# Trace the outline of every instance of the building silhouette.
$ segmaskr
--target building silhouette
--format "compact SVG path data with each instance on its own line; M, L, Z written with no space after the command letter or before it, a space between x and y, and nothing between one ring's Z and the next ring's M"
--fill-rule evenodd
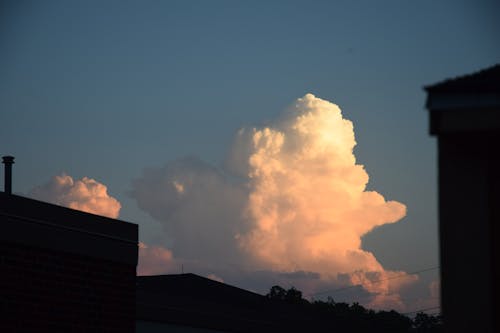
M292 303L274 299L223 283L193 274L182 274L147 276L137 276L137 333L184 332L189 333L216 332L236 332L240 333L263 332L366 332L366 329L359 329L352 320L319 311L308 303ZM372 327L371 332L380 332Z
M446 332L500 332L500 315L499 308L500 292L500 157L500 64L476 73L448 80L425 88L428 94L427 103L430 119L430 133L438 138L439 219L442 309Z
M147 333L173 331L178 332L229 332L256 332L277 331L276 318L272 317L271 312L265 313L264 309L269 307L270 303L268 299L261 295L193 274L146 276L137 276L137 332Z
M11 194L10 187L0 194L0 332L135 332L135 305L138 225L78 211Z

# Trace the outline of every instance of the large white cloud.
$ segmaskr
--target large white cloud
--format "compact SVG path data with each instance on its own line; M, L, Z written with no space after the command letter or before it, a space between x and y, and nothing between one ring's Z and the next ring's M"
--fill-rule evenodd
M402 285L417 278L400 272L391 272L384 269L373 254L361 248L361 237L378 226L396 222L406 215L406 206L396 201L386 201L380 193L365 190L369 177L363 166L356 163L353 149L356 144L352 122L344 118L339 106L308 94L296 101L280 120L268 127L243 129L238 132L226 163L231 176L195 158L185 158L170 163L163 167L146 169L141 177L133 182L133 195L141 208L163 224L166 232L173 240L173 250L177 257L206 262L234 264L249 269L279 273L310 272L317 277L304 284L307 288L320 288L327 285L358 284L373 296L370 305L399 307L400 303L398 292ZM397 274L399 279L390 279Z
M119 216L121 205L116 199L108 194L107 187L103 184L93 179L86 177L79 179L74 179L66 173L58 176L54 176L50 181L43 185L34 188L28 195L36 199L94 214L115 218Z
M269 266L284 271L302 270L319 272L324 279L335 279L340 274L349 274L351 283L364 285L365 289L382 297L393 294L391 288L395 283L387 279L390 275L377 260L373 254L361 248L361 237L378 226L400 220L406 213L406 206L396 201L386 201L380 193L365 190L369 177L363 166L356 163L353 149L356 144L352 122L343 118L340 108L334 104L309 94L297 100L283 121L272 127L250 130L250 136L240 130L238 140L243 141L240 146L247 147L251 139L250 155L238 158L247 161L250 192L246 207L247 218L251 226L249 232L240 235L241 244L250 254Z

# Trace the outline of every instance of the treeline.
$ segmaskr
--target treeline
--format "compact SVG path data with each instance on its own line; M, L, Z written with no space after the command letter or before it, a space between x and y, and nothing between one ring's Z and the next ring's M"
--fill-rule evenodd
M331 297L324 301L318 300L308 301L302 297L302 292L292 287L287 290L279 286L273 286L265 297L278 304L287 304L308 314L311 319L312 330L317 331L346 332L421 332L432 333L443 332L442 319L440 315L430 315L423 313L417 313L413 319L394 310L388 311L376 311L368 309L357 303L350 304L343 302L335 302Z

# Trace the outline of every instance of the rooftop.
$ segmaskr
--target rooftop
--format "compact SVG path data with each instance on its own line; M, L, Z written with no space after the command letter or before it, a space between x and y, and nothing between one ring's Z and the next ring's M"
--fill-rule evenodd
M500 64L498 64L493 66L468 75L460 76L431 85L425 87L425 90L429 93L500 93Z
M12 242L49 249L57 250L90 256L94 256L105 259L136 264L137 260L137 247L138 225L43 202L25 197L0 192L0 220L2 227L0 234L0 241Z
M259 294L200 276L191 273L187 274L148 276L138 276L136 293L137 301L137 314L136 318L140 321L153 322L160 322L177 325L185 325L202 328L233 332L266 332L306 330L316 328L311 326L311 318L303 308L286 303L273 301Z

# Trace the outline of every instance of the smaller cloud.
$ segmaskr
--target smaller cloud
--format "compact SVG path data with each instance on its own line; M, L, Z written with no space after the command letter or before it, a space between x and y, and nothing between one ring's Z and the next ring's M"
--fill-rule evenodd
M173 257L173 253L169 249L159 246L149 246L144 243L139 242L139 254L137 271L137 275L148 275L165 274L172 273L176 270L177 266L175 261Z
M74 209L98 215L114 218L119 216L121 205L118 200L111 196L107 192L107 187L103 184L93 179L86 177L79 179L74 179L70 176L63 173L62 175L53 177L49 182L41 186L34 187L28 195L38 200L44 201Z
M172 183L174 186L177 192L177 193L182 194L185 192L185 189L183 184L177 181L173 181L173 183Z
M436 298L436 299L440 297L440 282L439 280L435 280L430 283L429 288L430 294L432 298Z
M217 281L223 283L224 283L224 280L218 276L212 273L210 274L208 274L207 277L208 278L212 280Z

